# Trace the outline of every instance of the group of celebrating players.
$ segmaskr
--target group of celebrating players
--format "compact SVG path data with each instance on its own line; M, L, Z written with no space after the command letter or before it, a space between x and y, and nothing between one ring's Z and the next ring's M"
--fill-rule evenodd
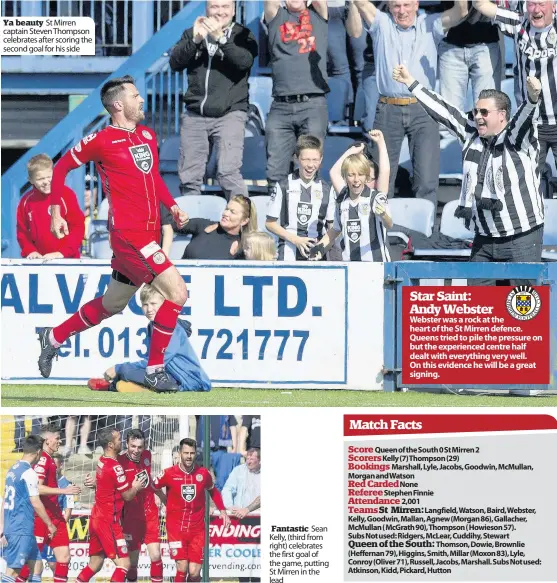
M204 554L206 489L219 510L225 527L230 523L220 492L214 487L213 478L207 469L196 465L197 446L195 440L184 438L179 443L179 462L152 478L151 473L151 454L145 447L145 437L141 430L132 429L126 435L127 449L122 453L122 435L113 428L104 428L98 436L103 452L94 475L87 474L83 486L95 489L95 501L89 522L89 563L77 576L76 583L87 583L102 569L105 559L110 559L116 564L110 582L136 582L140 547L145 544L151 561L150 582L159 583L163 582L163 566L160 543L159 511L155 497L166 507L166 528L171 558L176 562L175 582L199 581ZM23 442L23 458L11 467L7 475L0 533L7 568L1 582L41 581L43 558L50 551L55 559L53 583L65 583L68 579L70 556L68 530L58 499L58 495L78 495L82 489L75 485L59 488L56 465L53 457L61 443L59 428L52 426L42 427L40 436L30 435Z

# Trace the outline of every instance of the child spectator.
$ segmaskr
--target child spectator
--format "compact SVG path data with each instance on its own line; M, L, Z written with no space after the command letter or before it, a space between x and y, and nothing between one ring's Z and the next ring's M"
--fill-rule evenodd
M303 135L298 139L295 152L299 168L275 185L269 206L266 224L268 230L279 237L278 260L307 260L310 250L327 232L327 223L332 223L334 216L334 192L329 184L317 175L323 159L323 143L319 138L309 135Z
M255 231L246 235L243 240L243 252L246 260L265 261L273 261L277 259L277 251L274 239L267 233L260 231Z
M29 259L79 258L85 229L84 222L84 215L79 206L75 193L69 187L64 186L61 195L60 213L67 223L69 234L59 239L50 232L50 225L51 187L53 172L53 163L50 157L45 154L40 154L30 159L27 165L29 181L33 186L32 190L23 196L18 206L17 213L17 239L21 249L21 257Z
M371 162L363 155L364 144L359 144L352 147L340 157L331 170L331 179L335 190L338 194L334 225L323 238L320 244L313 248L311 259L319 260L342 232L341 248L343 261L390 261L385 226L390 229L392 222L388 208L387 194L369 186L373 179ZM380 154L379 168L387 155L382 132L372 131L369 136L377 143ZM389 173L381 172L377 181L378 187L388 184Z
M169 345L164 354L164 363L167 371L177 383L180 392L185 391L209 391L211 387L211 382L202 367L188 339L191 334L191 325L186 320L178 319L178 324L173 334ZM93 390L118 390L117 381L129 381L143 388L147 361L144 359L137 362L130 362L119 364L109 368L104 374L104 379L90 379L88 383L89 388ZM152 323L158 310L165 299L152 286L145 284L139 294L143 312L150 322L147 337L147 345L149 345L152 332Z

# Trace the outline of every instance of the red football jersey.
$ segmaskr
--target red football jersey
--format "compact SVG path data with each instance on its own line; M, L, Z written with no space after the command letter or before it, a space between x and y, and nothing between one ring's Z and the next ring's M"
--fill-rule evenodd
M125 452L118 455L118 461L124 469L127 481L131 484L137 475L142 481L147 480L147 484L146 488L142 490L129 502L125 502L123 511L125 517L140 521L144 521L151 516L158 516L158 509L156 505L154 491L150 472L151 464L151 451L144 450L141 455L139 462L133 461Z
M154 479L153 484L156 489L166 488L167 497L166 514L167 528L174 530L178 529L182 531L191 530L204 525L206 502L205 490L211 491L214 486L212 477L206 468L195 466L189 474L178 464L164 470Z
M61 192L67 173L85 163L93 161L100 175L105 193L109 201L109 228L124 230L156 231L161 229L159 203L161 202L169 208L176 204L158 171L159 163L156 134L145 126L137 125L134 131L110 125L98 133L87 136L63 156L55 166L52 185L52 204L59 204L57 193Z
M43 450L37 463L33 468L39 479L46 487L58 488L57 473L57 469L54 460L48 453ZM58 501L58 497L57 493L52 495L41 495L40 498L50 518L62 518L63 516Z
M131 487L133 480L128 481L124 469L117 459L101 456L98 462L96 473L96 484L95 503L91 514L92 518L99 519L111 523L119 523L121 518L124 502L121 493L127 490Z

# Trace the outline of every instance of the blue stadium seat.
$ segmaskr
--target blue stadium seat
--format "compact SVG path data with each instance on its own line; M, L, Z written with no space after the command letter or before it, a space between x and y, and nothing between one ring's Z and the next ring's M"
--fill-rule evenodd
M345 119L346 106L348 102L349 90L348 82L344 79L337 77L329 77L328 82L330 91L327 95L328 115L329 122L338 122Z
M218 222L226 205L226 201L222 198L208 194L206 195L195 195L181 196L176 198L176 202L182 210L186 211L191 218L203 218Z
M545 215L544 234L543 245L557 246L557 199L544 199Z
M324 151L323 160L320 172L321 176L327 181L330 181L329 173L331 168L341 155L350 147L354 144L354 139L344 136L327 136L324 143Z
M177 234L174 239L170 251L169 258L173 260L181 259L185 250L185 249L191 240L191 235L181 235Z
M262 136L255 136L253 137L248 137L244 139L244 144L243 161L241 169L241 174L244 180L266 180L266 159L265 138Z
M173 173L164 173L162 177L172 196L175 198L180 196L180 180L178 175Z
M249 77L249 102L256 107L265 127L268 114L269 113L272 101L272 78L263 76Z
M159 169L161 173L177 173L177 167L180 151L180 135L172 135L165 139L160 146L159 159Z
M441 140L440 163L440 180L453 180L455 179L462 180L462 148L459 141L455 138L452 135L450 139Z
M434 222L435 208L434 204L430 201L424 199L408 198L393 198L389 200L389 204L393 221L396 224L422 233L429 237L431 236Z

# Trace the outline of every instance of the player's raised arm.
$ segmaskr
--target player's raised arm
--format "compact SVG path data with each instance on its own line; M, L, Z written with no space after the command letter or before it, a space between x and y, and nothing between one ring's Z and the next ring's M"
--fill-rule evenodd
M58 238L62 238L69 234L67 223L60 215L61 196L64 190L65 180L69 172L79 167L85 163L98 160L100 155L101 139L97 139L97 134L93 133L85 137L61 157L54 167L51 190L51 232Z

